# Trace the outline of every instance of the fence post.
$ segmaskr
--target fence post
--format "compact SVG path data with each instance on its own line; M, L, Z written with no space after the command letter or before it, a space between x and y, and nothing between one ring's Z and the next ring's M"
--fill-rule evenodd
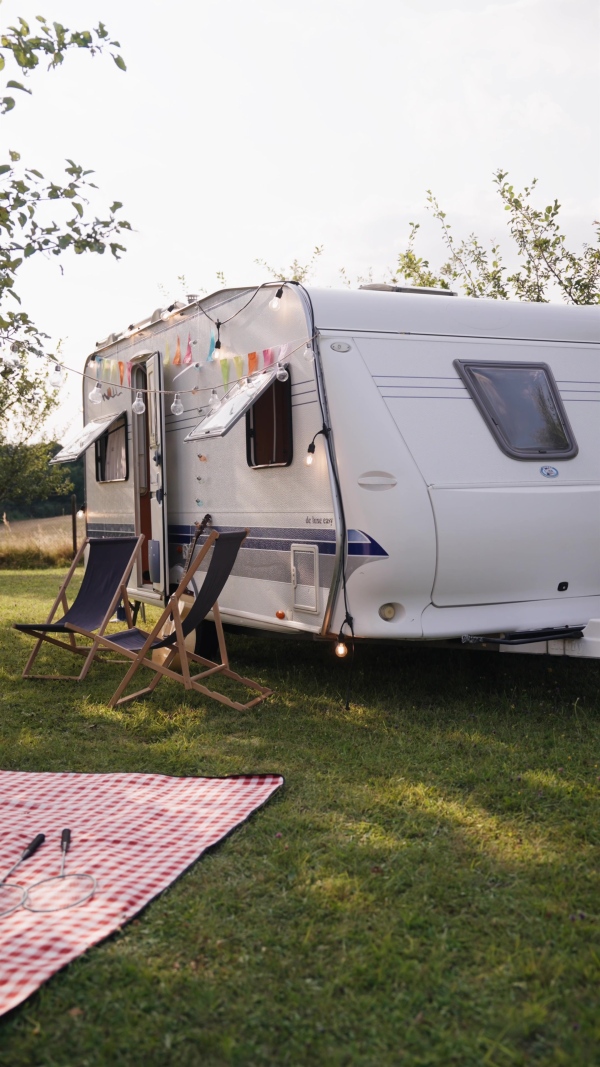
M77 540L77 501L76 494L71 494L72 534L73 556L74 558L78 550Z

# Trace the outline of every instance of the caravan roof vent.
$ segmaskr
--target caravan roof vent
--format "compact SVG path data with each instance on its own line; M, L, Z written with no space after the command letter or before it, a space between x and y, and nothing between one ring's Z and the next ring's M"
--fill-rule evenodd
M459 295L455 292L448 289L411 286L396 286L383 283L374 283L359 286L359 289L415 294L454 296Z
M117 333L113 333L103 340L96 343L96 348L103 348L108 346L116 342L119 336Z

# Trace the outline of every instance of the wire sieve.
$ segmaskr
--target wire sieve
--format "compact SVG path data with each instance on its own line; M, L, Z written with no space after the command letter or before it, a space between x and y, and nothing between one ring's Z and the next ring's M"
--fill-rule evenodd
M71 829L63 829L61 837L61 861L60 874L42 879L30 886L25 895L23 905L27 910L37 913L45 913L74 908L86 903L93 895L97 887L97 881L92 875L83 873L64 874L66 857L71 841Z

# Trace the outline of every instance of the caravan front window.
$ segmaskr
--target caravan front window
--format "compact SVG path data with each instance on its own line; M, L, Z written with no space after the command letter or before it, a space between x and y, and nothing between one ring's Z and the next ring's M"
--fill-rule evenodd
M455 360L454 366L500 447L508 455L516 459L559 458L566 459L576 456L578 449L550 367L542 363L529 363Z
M248 466L255 467L290 466L293 456L291 386L291 378L289 374L287 380L283 382L275 379L269 387L258 399L246 413L246 449Z
M124 413L104 434L95 441L96 479L99 482L125 481L128 477L127 426L126 417Z

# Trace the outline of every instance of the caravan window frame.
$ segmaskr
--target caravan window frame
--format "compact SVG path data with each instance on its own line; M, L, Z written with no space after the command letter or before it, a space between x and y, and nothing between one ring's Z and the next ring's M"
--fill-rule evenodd
M499 447L510 458L525 461L537 461L546 459L563 460L574 458L578 453L578 445L564 407L556 381L549 365L543 362L531 361L510 361L467 359L457 359L452 363ZM544 375L547 394L550 398L566 444L566 448L550 447L546 448L518 445L511 441L509 420L503 420L501 411L493 403L488 392L482 386L475 373L479 368L483 371L491 368L508 371L516 369L540 373ZM505 393L500 397L505 403L510 402L509 395Z
M247 411L245 416L246 434L246 456L248 468L256 470L290 467L293 461L293 427L292 404L292 380L289 366L287 365L288 377L285 382L278 381L276 377L265 391ZM273 391L274 398L279 393L281 397L282 417L285 425L284 444L286 439L289 444L289 453L287 458L264 463L255 462L254 450L255 440L255 427L254 422L256 405L266 400Z
M95 466L96 482L99 484L110 484L127 482L129 479L129 455L128 428L127 413L123 412L119 418L94 442L95 452ZM101 477L101 471L106 469L106 448L111 433L119 432L120 430L124 430L125 446L125 473L124 477L114 478ZM104 444L104 451L101 450Z

